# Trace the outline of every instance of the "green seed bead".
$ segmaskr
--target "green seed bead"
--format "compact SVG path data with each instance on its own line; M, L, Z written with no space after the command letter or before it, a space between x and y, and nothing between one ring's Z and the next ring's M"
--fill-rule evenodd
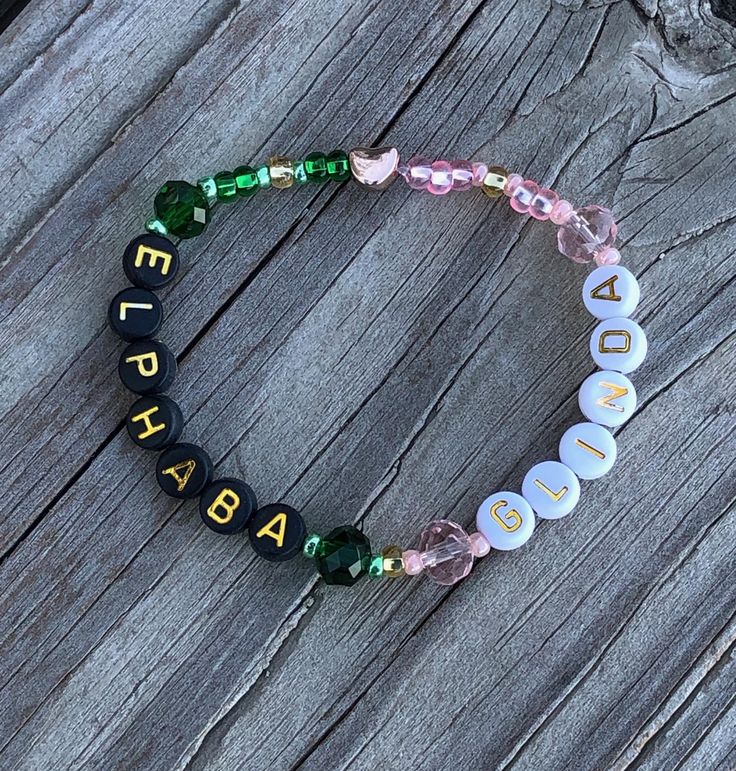
M206 230L210 217L210 210L206 198L200 189L184 181L168 181L160 189L154 200L154 209L157 217L169 231L173 235L186 239L198 236Z
M326 157L327 172L330 179L334 181L342 181L347 180L350 176L350 166L348 157L346 153L340 150L335 150Z
M304 160L305 172L308 180L314 182L323 182L328 179L327 164L327 160L324 154L317 152L308 154Z
M271 187L271 182L270 171L268 165L260 165L256 170L259 187L262 189L267 189Z
M384 573L384 565L383 556L380 554L376 554L371 556L368 570L368 574L371 579L377 579L382 577Z
M226 171L222 171L214 176L217 189L217 197L219 201L226 202L233 202L237 197L237 188L234 175L230 172Z
M318 551L322 542L322 538L317 534L309 534L305 540L303 547L303 553L308 558L314 558Z
M161 221L155 218L150 218L145 224L145 228L148 232L159 235L165 237L169 235L169 231Z
M244 197L254 195L259 189L259 183L258 172L253 167L247 166L240 166L233 172L235 179L238 194Z
M294 178L297 184L301 185L307 183L308 179L305 168L305 165L303 161L294 161Z
M217 201L217 185L215 179L212 177L206 177L198 180L197 185L204 195L210 207L213 207Z

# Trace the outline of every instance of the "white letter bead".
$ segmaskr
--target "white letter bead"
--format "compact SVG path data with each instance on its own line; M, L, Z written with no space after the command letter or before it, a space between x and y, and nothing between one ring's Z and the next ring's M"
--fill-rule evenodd
M522 494L539 517L546 519L557 519L565 516L571 512L578 502L580 497L580 484L574 473L565 464L555 461L546 461L533 466L525 477L522 484Z
M641 327L630 319L620 317L604 320L599 323L592 334L590 342L590 349L591 355L596 364L603 369L610 369L625 373L630 373L640 366L647 354L647 339Z
M640 291L637 280L629 270L621 266L604 265L591 272L583 286L583 300L588 311L598 319L606 319L616 317L627 317L631 315L639 303Z
M559 449L560 460L582 479L596 479L606 474L612 467L617 457L617 449L615 440L607 429L595 423L580 423L569 428L561 438Z
M633 385L629 379L619 372L607 371L599 371L586 378L579 391L579 405L583 414L592 422L611 427L623 425L634 413L636 406L636 392Z
M531 537L535 524L535 519L533 511L529 503L521 496L512 492L498 492L487 498L479 507L476 518L477 529L483 534L493 548L499 550L512 550L521 546Z

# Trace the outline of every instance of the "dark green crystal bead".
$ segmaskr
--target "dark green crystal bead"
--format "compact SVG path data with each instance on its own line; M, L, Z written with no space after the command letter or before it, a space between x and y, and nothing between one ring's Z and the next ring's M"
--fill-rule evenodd
M249 166L241 166L235 169L234 174L238 194L241 196L251 196L259 190L259 184L257 170Z
M203 233L209 221L210 213L206 198L200 189L183 181L168 181L161 188L155 198L154 205L156 216L171 234L184 239L195 237Z
M362 576L367 575L370 566L371 552L369 540L361 531L352 526L342 526L331 531L320 543L315 555L315 559L318 571L327 584L350 586L356 583Z
M328 180L327 159L323 153L315 152L308 154L304 160L304 170L308 180L314 182L322 182Z
M237 189L235 177L232 172L223 171L216 174L214 178L217 190L217 197L220 202L233 202L237 197Z
M349 178L351 174L349 160L347 154L340 150L336 150L326 156L327 173L330 179L334 181L343 181Z

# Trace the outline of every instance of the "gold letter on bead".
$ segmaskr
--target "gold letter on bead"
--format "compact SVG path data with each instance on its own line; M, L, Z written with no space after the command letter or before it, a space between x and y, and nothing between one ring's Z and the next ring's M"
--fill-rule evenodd
M217 497L212 503L207 510L207 514L212 520L221 525L226 525L231 521L235 512L240 505L240 498L235 492L228 488L223 488ZM224 510L224 514L218 514L218 509Z
M599 406L611 409L617 412L624 412L624 408L621 406L613 403L616 399L624 396L628 394L628 388L609 382L601 382L599 386L609 389L612 393L600 397L596 402Z
M159 406L154 406L147 410L131 417L132 422L144 421L146 428L142 433L138 434L138 439L144 439L166 428L165 424L160 424L154 425L151 420L151 416L159 411Z
M500 508L508 505L507 500L498 500L491 508L491 516L500 526L505 532L513 532L519 529L522 524L522 517L516 509L511 509L504 514L500 516L498 512Z
M120 304L119 317L121 321L126 321L126 315L128 310L136 309L145 310L153 310L153 304L149 303L137 303L121 302Z
M539 479L534 479L534 484L556 502L560 501L567 493L569 489L567 486L563 486L557 493L553 491L548 487Z
M182 492L185 488L193 471L196 467L196 463L193 459L189 459L163 470L161 474L171 475L177 483L178 492Z
M605 453L597 449L579 438L575 438L575 444L585 450L589 452L599 459L603 461L606 457Z
M590 295L592 299L606 300L619 302L622 298L615 292L615 283L619 277L618 275L614 275L609 278L591 290ZM608 290L604 295L603 291L604 289Z
M598 349L600 353L629 353L631 346L631 334L626 330L605 330L599 337ZM623 339L622 343L610 345L606 342L609 337L619 337Z
M158 260L162 260L162 265L160 271L163 276L167 275L169 271L172 259L172 255L167 252L158 250L150 247L145 244L139 244L135 260L135 267L140 268L147 257L149 266L154 269Z
M275 517L256 533L256 537L260 538L267 535L275 540L279 548L281 548L283 544L287 520L287 515L281 511ZM278 525L278 530L273 529Z
M135 363L139 373L142 377L151 377L157 374L159 368L158 363L158 358L156 352L152 351L153 352L130 356L125 359L125 363ZM149 365L145 365L147 361Z

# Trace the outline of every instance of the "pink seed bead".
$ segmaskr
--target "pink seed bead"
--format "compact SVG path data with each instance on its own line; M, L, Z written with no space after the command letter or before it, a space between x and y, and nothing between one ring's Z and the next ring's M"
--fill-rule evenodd
M431 169L431 178L426 190L434 195L443 195L449 193L453 188L453 167L449 162L440 160L433 163Z
M474 187L480 187L483 185L483 181L488 172L488 165L484 163L472 163L473 177L473 181L472 183Z
M407 575L417 575L423 571L423 565L420 552L415 550L408 550L403 552L402 557L404 565L404 569Z
M557 193L550 189L540 189L533 199L529 208L529 214L535 219L543 221L549 219L554 205L558 202L558 197Z
M473 168L471 163L466 160L454 160L452 163L452 189L455 191L465 191L471 189L473 185Z
M564 199L559 199L554 205L550 214L550 220L557 225L562 225L566 223L573 211L573 207L571 203Z
M504 189L504 193L509 197L511 197L515 191L524 181L523 177L518 174L510 174L507 179Z
M621 256L619 251L613 247L609 247L600 252L595 255L595 261L598 266L611 265L615 265L619 264L621 260Z
M539 191L538 185L534 182L530 180L525 180L519 185L515 189L510 199L510 204L513 209L520 213L526 213L528 212L532 202Z
M479 532L473 532L470 536L472 552L475 557L478 558L485 556L490 553L490 544L483 534Z
M418 156L414 156L408 162L408 170L405 178L410 188L417 190L422 190L426 189L430 182L432 175L432 164L430 160L424 157Z

